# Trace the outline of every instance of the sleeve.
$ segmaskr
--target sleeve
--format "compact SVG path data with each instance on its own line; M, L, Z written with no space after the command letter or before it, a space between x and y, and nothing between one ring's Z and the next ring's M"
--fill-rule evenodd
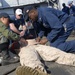
M62 25L58 18L59 17L57 17L53 14L49 12L46 12L45 15L44 15L47 22L51 29L51 32L47 35L47 39L51 42L52 41L57 37L59 32L61 31L62 27Z
M70 15L73 15L74 13L72 9L70 7Z
M8 29L5 25L1 25L0 28L0 33L1 33L8 39L14 40L15 41L20 39L19 35L15 33Z
M42 38L44 35L44 31L41 30L38 34L38 37Z
M74 16L75 16L75 12L74 12L75 10L75 6L72 6L70 9L70 14Z
M15 21L15 17L14 16L9 18L11 19L10 20L9 19L10 23L14 23Z

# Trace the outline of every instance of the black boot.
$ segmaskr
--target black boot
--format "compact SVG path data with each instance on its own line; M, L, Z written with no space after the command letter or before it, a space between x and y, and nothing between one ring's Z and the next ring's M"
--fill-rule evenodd
M20 60L18 59L17 59L10 57L9 52L6 50L1 52L2 56L1 55L2 59L1 66L2 64L2 66L11 64L16 63Z

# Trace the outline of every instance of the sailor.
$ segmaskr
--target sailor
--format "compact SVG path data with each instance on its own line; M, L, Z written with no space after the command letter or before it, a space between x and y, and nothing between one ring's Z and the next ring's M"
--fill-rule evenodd
M41 44L44 44L49 41L51 46L58 48L66 52L75 52L75 48L74 44L75 46L75 41L70 41L66 42L67 37L68 38L72 31L74 27L75 21L75 19L72 15L71 17L66 14L63 12L52 8L46 7L38 7L40 8L30 10L28 13L28 15L29 19L33 22L37 22L40 26L44 26L48 31L49 29L48 35L47 33L47 38L43 39L40 38L43 36L44 32L46 32L46 30L40 30L40 32L38 32L43 34L39 35L38 35L37 39L35 40ZM63 23L66 27L66 31L63 25ZM37 29L39 29L38 27Z
M22 42L20 43L25 43L25 40L22 38L19 37L21 36L13 32L9 29L9 25L10 19L9 15L6 13L1 13L0 16L0 48L1 54L0 52L2 60L1 61L1 65L5 65L14 63L18 62L18 59L16 59L10 56L9 53L9 40L18 41Z

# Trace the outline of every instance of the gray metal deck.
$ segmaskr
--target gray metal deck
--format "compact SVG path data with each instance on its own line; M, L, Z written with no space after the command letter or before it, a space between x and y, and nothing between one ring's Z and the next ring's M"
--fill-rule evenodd
M49 71L51 71L51 74L54 75L75 75L75 67L62 65L52 62L45 62L45 64L49 67ZM15 71L16 67L20 65L18 62L17 64L13 64L5 66L1 66L0 69L0 75L15 75Z
M52 75L75 75L75 67L70 66L60 65L56 63L52 62L46 62L46 64L49 68L49 70L50 70Z

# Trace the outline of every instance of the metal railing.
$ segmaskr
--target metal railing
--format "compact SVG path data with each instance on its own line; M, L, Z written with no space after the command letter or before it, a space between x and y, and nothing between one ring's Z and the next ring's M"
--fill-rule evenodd
M53 6L54 7L58 8L58 4L59 0L46 0L48 3L48 5L49 7L51 2Z

